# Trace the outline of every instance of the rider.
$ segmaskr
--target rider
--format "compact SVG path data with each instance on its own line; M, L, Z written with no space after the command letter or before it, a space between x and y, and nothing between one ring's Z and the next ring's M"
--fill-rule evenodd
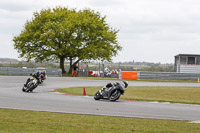
M37 79L38 82L41 83L41 75L39 71L35 73L32 73L29 75ZM27 85L30 81L32 79L28 78L26 82L27 83L23 85L26 87L27 87Z
M110 89L108 88L115 87L120 87L127 88L128 86L128 81L125 80L121 82L108 83L104 88L103 86L102 90L108 91Z
M46 76L46 71L42 71L44 72L41 72L41 79L44 80L46 79L47 75Z

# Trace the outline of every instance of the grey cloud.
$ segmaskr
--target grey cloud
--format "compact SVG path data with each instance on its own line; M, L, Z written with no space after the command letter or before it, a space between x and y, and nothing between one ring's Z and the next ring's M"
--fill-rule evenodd
M134 59L137 61L168 62L174 63L173 62L174 55L181 53L194 53L198 54L200 49L199 45L200 41L199 37L200 33L200 1L198 0L128 0L48 0L15 0L3 1L0 1L0 35L6 34L9 35L15 34L20 32L27 19L31 18L34 11L44 8L59 6L59 5L67 7L80 9L89 8L99 12L103 15L107 16L106 22L115 29L119 29L118 39L124 50L120 52L118 56L114 58L114 61L130 61ZM0 40L5 39L4 42L11 46L11 41L5 41L11 39L5 37L0 39Z
M2 10L11 11L9 12L14 12L23 11L32 10L32 8L33 2L29 0L25 1L26 0L22 1L14 0L11 0L7 1L0 1L0 9Z
M100 8L104 7L108 7L112 8L114 6L122 6L124 4L123 0L90 0L88 1L91 6L98 7L102 7Z

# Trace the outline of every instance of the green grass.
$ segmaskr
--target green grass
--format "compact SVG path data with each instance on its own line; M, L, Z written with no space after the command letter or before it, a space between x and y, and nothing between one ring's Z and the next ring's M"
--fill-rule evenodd
M126 79L127 81L131 81L146 82L178 82L193 83L197 83L197 81L191 80L140 80L130 79ZM109 78L95 77L80 77L78 78L84 79L99 80L120 80L121 82L121 79L115 78Z
M190 123L187 121L172 121L166 120L144 119L129 118L117 117L102 116L82 115L69 114L57 113L44 112L30 111L16 110L4 109L0 109L0 133L199 133L200 129L200 124Z
M121 96L120 99L137 100L153 101L168 102L179 103L196 104L200 104L200 87L161 87L155 86L157 87L130 87L126 88L124 95ZM94 96L94 94L102 87L70 87L72 88L67 88L55 90L62 93L81 95L83 94L83 88L86 88L87 95L90 96Z

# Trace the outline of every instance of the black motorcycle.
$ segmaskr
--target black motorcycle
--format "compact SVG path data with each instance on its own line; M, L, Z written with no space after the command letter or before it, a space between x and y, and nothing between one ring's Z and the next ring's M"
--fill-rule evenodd
M94 97L95 100L106 99L111 101L115 101L119 99L122 94L123 96L125 89L121 86L112 86L114 87L106 88L105 87L101 89L97 92L96 93Z
M22 91L25 92L31 92L38 86L39 82L35 77L31 77L26 85L23 86Z

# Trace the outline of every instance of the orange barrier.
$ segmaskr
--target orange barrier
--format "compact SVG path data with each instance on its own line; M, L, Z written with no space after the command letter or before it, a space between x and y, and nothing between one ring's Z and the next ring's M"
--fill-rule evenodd
M136 79L137 81L137 72L122 72L122 79Z

